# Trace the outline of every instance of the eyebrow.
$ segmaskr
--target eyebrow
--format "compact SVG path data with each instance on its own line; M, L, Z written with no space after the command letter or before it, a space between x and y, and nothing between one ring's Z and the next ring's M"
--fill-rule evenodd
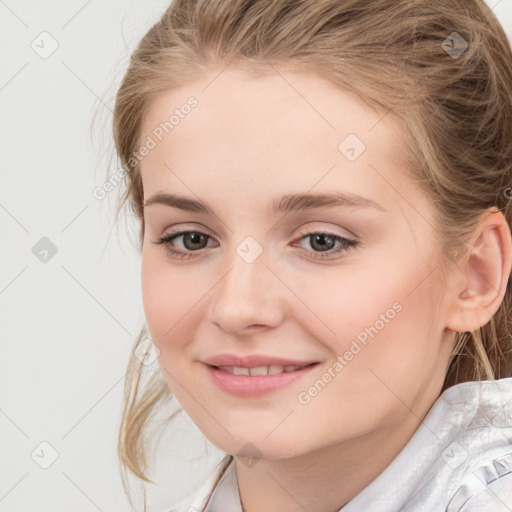
M388 211L379 204L371 199L352 193L332 192L334 193L312 194L308 194L302 193L286 195L272 202L272 210L275 214L314 209L322 207L374 208L384 212ZM217 216L212 206L205 202L175 194L163 193L158 193L143 203L145 207L155 204L159 204L179 209L184 211Z

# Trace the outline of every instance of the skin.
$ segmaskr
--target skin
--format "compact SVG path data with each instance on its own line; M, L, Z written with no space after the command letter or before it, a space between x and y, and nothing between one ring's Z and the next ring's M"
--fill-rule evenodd
M145 207L142 261L142 290L145 313L152 338L161 353L158 360L163 376L179 402L208 439L226 453L235 454L250 441L259 451L254 466L241 457L234 458L244 512L267 510L332 512L342 507L380 474L409 440L440 393L456 331L464 331L486 323L500 306L511 265L511 233L501 213L486 213L474 233L468 254L444 283L434 258L437 253L432 203L406 174L402 160L401 132L392 115L376 115L361 99L310 73L285 71L255 78L233 67L209 69L201 78L156 96L143 120L140 143L192 95L199 103L141 162L145 201L160 192L172 192L209 202L217 216L182 211L158 203ZM226 352L243 355L256 353L321 362L314 373L266 396L244 398L230 395L213 385L202 361L211 356ZM335 190L358 194L379 203L383 209L323 207L310 211L273 215L268 205L285 194L330 192ZM372 326L396 301L403 307L308 404L300 404L296 396L311 386L346 351L359 333ZM357 237L361 244L327 258L310 237L304 235L324 231L350 239ZM174 240L174 249L196 254L184 261L171 256L157 239L173 231L195 230L210 236L200 246L183 236ZM352 163L338 149L339 143L352 132L366 144L366 150ZM264 252L250 265L236 253L236 247L251 235Z

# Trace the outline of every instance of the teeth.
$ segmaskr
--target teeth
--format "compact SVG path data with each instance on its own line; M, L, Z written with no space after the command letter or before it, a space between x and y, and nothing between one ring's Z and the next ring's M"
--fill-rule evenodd
M260 366L262 367L254 367L249 369L249 374L252 375L268 375L269 371L269 367L265 366Z
M276 365L270 365L268 366L264 366L249 368L229 366L218 366L219 369L235 375L259 376L264 375L271 375L280 374L286 372L291 372L296 370L302 368L302 366L287 365L288 366Z
M268 368L268 374L278 374L283 373L283 366L279 365L270 365Z
M249 369L247 368L236 367L232 367L232 373L235 375L249 375Z

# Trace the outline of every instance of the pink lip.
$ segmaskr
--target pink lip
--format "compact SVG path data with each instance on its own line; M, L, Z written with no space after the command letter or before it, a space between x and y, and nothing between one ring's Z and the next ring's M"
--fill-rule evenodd
M306 366L319 361L312 361L314 360L305 361L295 360L263 355L238 356L230 354L220 354L210 358L204 362L209 365L218 366L233 366L251 368L261 366L280 365L285 366L289 365L298 366Z
M291 372L284 372L280 374L252 376L250 375L235 375L216 367L205 364L205 366L214 384L224 391L237 396L246 397L253 397L269 393L290 384L300 378L307 374L317 367L319 363L315 363Z

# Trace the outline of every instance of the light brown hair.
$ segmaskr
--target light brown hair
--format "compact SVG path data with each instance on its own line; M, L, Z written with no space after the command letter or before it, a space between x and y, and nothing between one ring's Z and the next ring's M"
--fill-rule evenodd
M436 231L440 246L438 266L445 270L463 260L466 243L483 213L500 209L511 227L512 113L512 51L503 28L483 0L298 0L174 0L158 22L143 37L133 54L116 96L113 124L116 152L126 172L127 186L117 211L127 202L140 222L140 244L144 236L142 183L139 164L132 157L139 145L141 122L150 102L161 92L195 79L212 66L238 65L258 73L272 72L275 64L312 72L358 95L380 115L395 116L406 133L406 159L411 178L420 184L436 208ZM443 388L467 381L508 377L512 375L511 286L509 278L505 295L498 311L488 323L476 331L458 333ZM118 452L122 466L144 481L151 482L147 477L147 429L155 412L169 402L171 394L156 365L144 386L141 379L146 367L132 353L127 372L123 413L119 434ZM468 46L458 56L452 50L454 37ZM134 343L133 350L148 333L145 325Z

